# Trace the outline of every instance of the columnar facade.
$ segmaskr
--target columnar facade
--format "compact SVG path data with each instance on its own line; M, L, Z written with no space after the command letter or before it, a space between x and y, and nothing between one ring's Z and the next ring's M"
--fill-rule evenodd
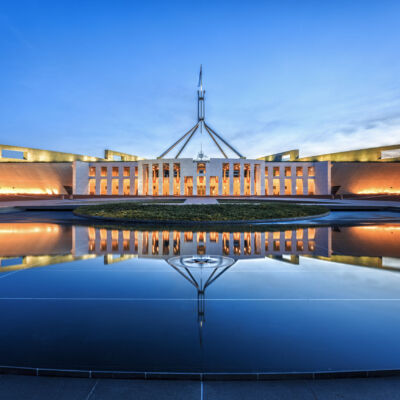
M73 193L79 195L158 196L238 196L327 195L331 192L330 162L267 162L260 160L214 158L207 160L196 160L189 158L181 159L166 159L144 160L132 162L87 162L75 161L73 171Z

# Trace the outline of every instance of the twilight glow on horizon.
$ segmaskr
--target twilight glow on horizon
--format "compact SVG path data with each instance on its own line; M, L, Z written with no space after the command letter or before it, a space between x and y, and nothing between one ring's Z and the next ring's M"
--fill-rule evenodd
M105 148L155 158L196 122L196 95L199 67L203 63L203 84L206 91L206 117L207 123L249 158L299 148L301 156L400 143L400 1L394 1L204 1L19 1L3 0L0 5L0 143L99 156ZM204 135L199 134L181 156L196 157L201 143L205 153L211 157L219 154L214 144Z

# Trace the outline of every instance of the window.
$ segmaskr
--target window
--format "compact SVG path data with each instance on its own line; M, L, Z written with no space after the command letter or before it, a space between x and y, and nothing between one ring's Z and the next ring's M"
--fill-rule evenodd
M268 167L265 167L265 175L267 178L268 174Z
M285 179L285 195L290 195L292 194L291 191L292 180L290 179Z
M273 179L273 195L280 195L280 180L278 179Z
M92 167L94 166L90 167L89 168L89 176L91 177L95 177L96 175L96 167Z
M314 179L309 179L308 182L308 195L314 195L315 193L315 184Z
M209 234L210 242L212 242L217 243L218 241L219 234L216 232L210 232Z
M130 167L124 167L123 171L123 175L126 177L130 176Z
M296 195L303 195L303 179L299 178L301 179L296 179Z
M280 175L279 171L279 167L273 167L273 176L278 176Z
M197 173L200 174L205 174L206 168L206 167L205 163L198 163L197 166Z
M101 179L100 184L100 194L103 195L107 195L107 180L105 179Z
M119 193L119 180L113 180L112 183L112 195L118 195Z
M291 167L285 167L285 175L286 177L290 177L291 175Z
M130 180L128 179L124 179L123 182L123 194L125 195L129 195L130 193Z
M27 158L24 156L24 152L22 151L11 150L3 149L1 152L1 157L5 158L18 159L22 160Z
M118 177L119 175L119 167L112 167L112 176L114 177Z
M91 195L95 195L96 193L96 180L92 179L90 180L89 181L89 194Z
M105 177L106 175L107 177L107 167L101 167L101 176Z
M314 177L315 175L315 167L313 166L309 167L308 168L308 176L310 177Z
M303 176L303 167L296 167L296 176Z
M192 242L193 240L193 232L189 231L185 232L184 233L184 241L187 242Z

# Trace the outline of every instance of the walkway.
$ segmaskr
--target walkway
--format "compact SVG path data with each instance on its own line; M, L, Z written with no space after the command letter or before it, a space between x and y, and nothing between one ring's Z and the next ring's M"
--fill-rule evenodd
M156 381L98 379L43 377L0 375L0 399L5 400L86 400L177 400L304 400L330 399L353 400L400 400L400 377L315 380L267 381L259 382L242 381L208 382L176 381Z

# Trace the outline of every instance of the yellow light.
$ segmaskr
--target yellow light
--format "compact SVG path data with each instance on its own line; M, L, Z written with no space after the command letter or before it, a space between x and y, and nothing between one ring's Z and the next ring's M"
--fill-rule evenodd
M400 194L400 188L398 189L377 188L376 188L372 188L368 189L365 189L357 192L357 194Z
M40 195L44 194L53 195L51 194L57 195L59 194L59 190L55 188L44 188L46 189L38 188L27 188L7 187L0 187L0 194L5 194L9 195L14 194L12 195L21 194L25 194Z

